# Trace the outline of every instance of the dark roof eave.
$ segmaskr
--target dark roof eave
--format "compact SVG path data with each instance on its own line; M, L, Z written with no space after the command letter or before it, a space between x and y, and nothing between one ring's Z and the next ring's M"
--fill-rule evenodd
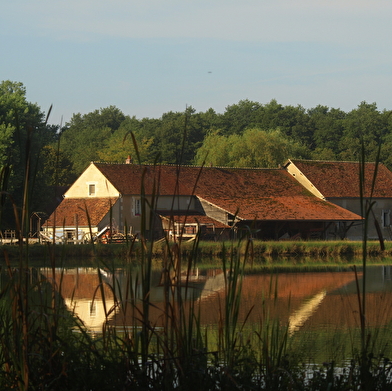
M287 221L294 222L292 221L311 222L353 222L362 221L365 219L297 219L291 219L287 218L289 219L245 219L240 221L245 222L262 222L266 221L271 222L283 222Z

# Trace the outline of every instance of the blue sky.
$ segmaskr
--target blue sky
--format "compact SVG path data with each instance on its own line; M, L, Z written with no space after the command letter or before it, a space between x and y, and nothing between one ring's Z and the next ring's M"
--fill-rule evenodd
M75 112L84 114L97 109L114 105L130 116L159 118L166 111L182 111L191 104L198 112L210 108L223 113L226 107L245 98L267 104L272 98L285 105L300 105L310 108L320 104L348 111L356 107L361 101L376 102L379 109L392 109L392 2L387 0L120 0L15 0L2 2L0 6L0 79L22 82L27 90L27 100L37 103L45 112L53 104L51 123L67 122Z

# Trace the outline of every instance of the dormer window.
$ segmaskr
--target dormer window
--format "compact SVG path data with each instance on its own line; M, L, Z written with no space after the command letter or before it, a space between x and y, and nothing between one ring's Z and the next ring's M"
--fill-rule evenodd
M95 196L96 192L96 189L95 184L88 184L88 195L91 196Z

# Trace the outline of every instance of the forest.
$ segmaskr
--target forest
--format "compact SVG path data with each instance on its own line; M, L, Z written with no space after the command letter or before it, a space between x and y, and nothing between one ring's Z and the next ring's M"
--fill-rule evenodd
M29 185L29 213L37 213L45 218L65 190L92 161L123 162L130 155L134 163L153 163L275 168L290 158L354 161L360 157L362 140L365 147L366 160L376 160L379 145L381 145L381 161L392 170L392 110L379 110L376 103L360 102L356 108L348 112L339 109L320 105L308 109L301 106L282 105L273 99L265 104L245 99L227 106L222 114L211 108L204 112L199 112L191 106L184 106L184 112L164 112L160 118L140 118L124 113L115 106L97 109L87 114L77 113L63 126L49 124L50 108L42 108L26 99L26 89L22 83L7 80L0 82L0 181L2 190L0 200L1 214L1 230L11 228L13 210L8 206L11 198L16 205L21 205L27 178Z

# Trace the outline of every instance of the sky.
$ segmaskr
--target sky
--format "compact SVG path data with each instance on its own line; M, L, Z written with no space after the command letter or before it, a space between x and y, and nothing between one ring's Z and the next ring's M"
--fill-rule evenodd
M376 102L379 109L392 109L392 1L386 0L136 0L11 0L0 4L0 79L22 82L26 88L28 101L38 104L45 113L53 103L50 123L67 123L75 113L84 114L113 105L129 116L159 118L167 111L183 111L190 105L198 112L212 109L222 114L226 107L246 99L266 104L273 99L284 105L300 105L308 109L320 104L348 111L354 109L363 101L370 103Z

